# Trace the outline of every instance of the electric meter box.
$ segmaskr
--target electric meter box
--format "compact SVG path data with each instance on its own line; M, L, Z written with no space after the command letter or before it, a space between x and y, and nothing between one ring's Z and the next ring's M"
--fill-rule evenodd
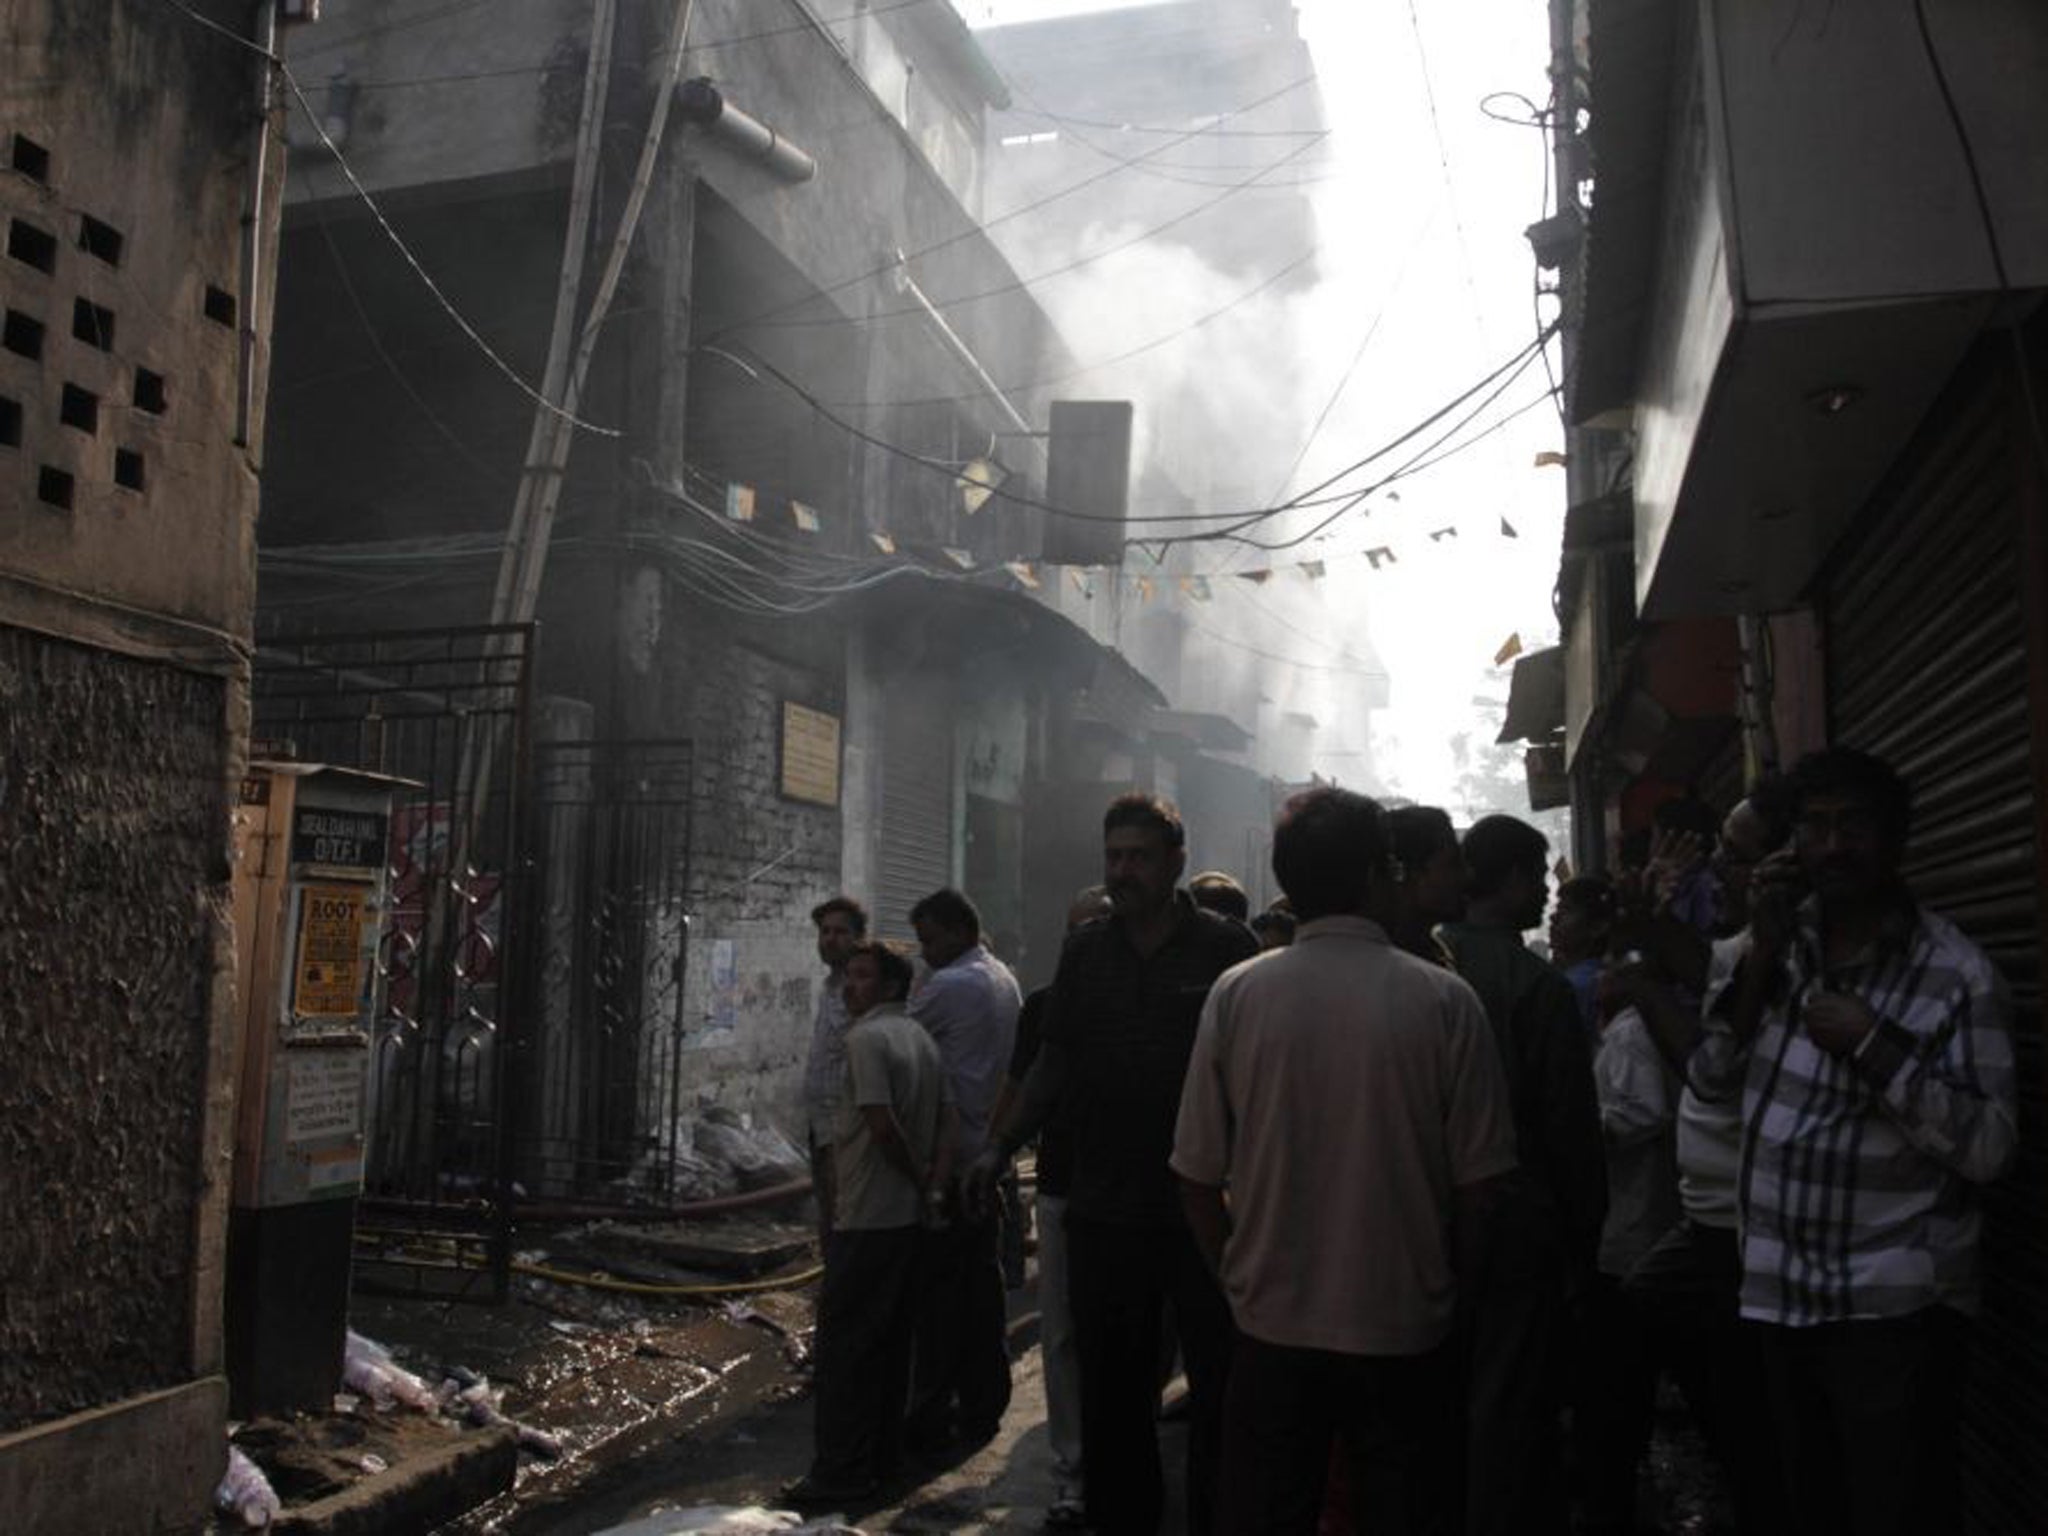
M364 1182L369 1054L381 998L378 946L386 907L392 796L406 781L349 769L312 764L257 762L247 770L236 815L234 906L242 1031L227 1275L227 1335L231 1412L241 1417L328 1405L340 1381L355 1207Z

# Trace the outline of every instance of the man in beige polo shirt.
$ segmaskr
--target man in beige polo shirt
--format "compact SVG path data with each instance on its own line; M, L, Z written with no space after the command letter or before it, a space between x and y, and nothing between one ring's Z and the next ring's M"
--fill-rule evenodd
M1478 996L1457 976L1396 949L1369 913L1382 909L1390 874L1383 814L1373 800L1345 791L1319 788L1291 801L1274 833L1273 870L1301 920L1295 944L1227 971L1208 996L1187 1074L1172 1160L1196 1243L1219 1273L1241 1336L1227 1384L1223 1473L1225 1528L1237 1533L1314 1531L1333 1439L1344 1447L1357 1527L1375 1534L1448 1531L1455 1512L1455 1375L1448 1348L1462 1275L1472 1273L1489 1186L1516 1166L1505 1078Z

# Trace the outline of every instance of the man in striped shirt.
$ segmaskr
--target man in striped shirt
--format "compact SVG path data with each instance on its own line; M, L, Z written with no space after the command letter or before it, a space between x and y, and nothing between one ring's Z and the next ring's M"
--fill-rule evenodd
M1751 920L1730 975L1707 999L1707 1031L1689 1069L1695 1091L1712 1099L1740 1094L1743 1126L1738 1180L1743 1316L1763 1325L1768 1379L1800 1531L1865 1533L1948 1532L1960 1524L1956 1447L1968 1318L1978 1307L1979 1187L2003 1172L2016 1146L2014 1066L2006 991L1984 954L1946 919L1917 907L1898 873L1910 825L1910 790L1886 763L1839 747L1810 755L1794 769L1795 846L1758 866Z

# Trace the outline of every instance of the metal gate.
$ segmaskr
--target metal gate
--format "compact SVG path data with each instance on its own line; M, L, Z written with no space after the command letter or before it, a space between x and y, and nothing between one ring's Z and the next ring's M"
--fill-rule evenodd
M523 1029L521 969L531 963L523 941L523 795L528 781L533 629L476 627L262 641L251 682L253 751L384 772L414 783L393 805L389 901L379 947L382 1002L371 1050L363 1225L374 1241L358 1254L358 1273L463 1294L505 1294L509 1269L512 1190L507 1161L507 1060Z
M1916 813L1906 871L1916 896L1984 947L2012 988L2024 1134L2017 1171L1987 1192L1984 1248L1986 1301L1963 1438L1972 1529L2015 1533L2036 1530L2048 1495L2048 1461L2041 1434L2048 1412L2048 1243L2039 1220L2048 1156L2038 1129L2044 1064L2039 881L2035 854L2039 783L2031 739L2018 468L2024 461L2023 440L2014 431L2004 338L1993 338L1964 369L1876 499L1860 538L1824 580L1830 734L1835 741L1875 752L1896 766L1914 787Z
M690 741L552 741L537 747L533 889L537 894L535 992L516 1085L515 1177L541 1210L671 1203L678 1155L688 1142L680 1121L689 927L687 904L694 761Z

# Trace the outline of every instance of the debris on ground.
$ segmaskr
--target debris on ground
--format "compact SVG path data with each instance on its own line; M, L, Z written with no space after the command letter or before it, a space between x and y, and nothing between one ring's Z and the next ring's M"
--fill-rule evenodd
M219 1513L237 1518L244 1527L265 1528L282 1513L283 1505L263 1471L237 1447L230 1445L226 1470L215 1494L215 1504Z
M608 1528L594 1536L752 1536L756 1533L804 1533L808 1536L863 1536L859 1529L845 1524L835 1516L813 1521L793 1512L772 1510L762 1507L700 1506L676 1511L660 1511L624 1525Z

